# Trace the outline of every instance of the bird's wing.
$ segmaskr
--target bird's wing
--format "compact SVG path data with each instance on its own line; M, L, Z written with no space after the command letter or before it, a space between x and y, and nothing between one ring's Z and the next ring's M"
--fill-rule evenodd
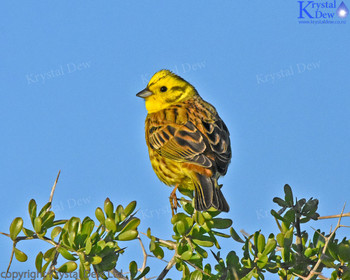
M190 120L184 125L174 123L155 127L149 132L149 143L150 147L164 157L177 161L191 163L207 168L211 168L213 163L207 156L208 152L208 143L205 139L205 137Z
M225 175L232 156L230 140L229 136L230 136L229 132L225 124L218 115L215 121L202 121L203 129L202 133L207 139L211 151L214 155L217 170L221 175Z

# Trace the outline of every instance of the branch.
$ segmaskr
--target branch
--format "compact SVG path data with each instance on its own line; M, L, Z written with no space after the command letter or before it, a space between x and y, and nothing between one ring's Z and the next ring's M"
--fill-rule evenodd
M326 216L318 217L318 220L325 219L340 218L340 216L342 217L350 217L350 212L342 214L342 216L340 214L336 215L332 215Z
M175 262L176 253L175 253L171 260L168 263L161 273L156 280L160 280L164 279L164 278L172 267L175 265L176 261Z
M128 280L128 278L127 278L120 272L114 268L111 270L110 271L113 275L115 277L120 280Z
M147 262L147 258L148 256L143 243L139 235L138 238L138 239L140 243L142 250L144 259L143 257L143 263L141 268L141 272L145 269ZM144 280L147 278L143 277Z
M321 264L323 255L325 255L328 245L331 239L337 230L341 227L340 223L343 216L344 211L345 207L345 203L339 217L337 225L335 228L327 238L325 238L325 244L322 251L321 255L317 262L307 277L303 278L303 280L309 280L315 275L319 274L317 271L317 270L320 265Z
M34 234L34 235L30 237L24 236L20 236L16 238L16 242L18 242L24 240L29 240L38 239L43 240L47 242L56 247L59 245L59 244L47 237L46 236L40 237L38 235Z

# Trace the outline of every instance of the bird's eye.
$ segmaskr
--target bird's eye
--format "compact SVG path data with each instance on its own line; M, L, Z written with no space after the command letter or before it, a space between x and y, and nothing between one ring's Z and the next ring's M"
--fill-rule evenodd
M167 91L167 87L163 86L160 88L161 93L162 92L166 92Z

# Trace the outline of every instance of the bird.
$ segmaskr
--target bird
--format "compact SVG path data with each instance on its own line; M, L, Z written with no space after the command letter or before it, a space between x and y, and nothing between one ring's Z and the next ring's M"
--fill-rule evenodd
M230 134L227 127L218 114L214 106L202 99L195 87L179 76L169 70L163 69L153 75L145 89L135 95L144 99L147 112L145 123L145 136L151 164L155 173L164 184L175 187L170 195L170 202L173 216L178 207L176 189L194 191L194 208L198 211L206 211L212 208L219 211L228 212L229 206L221 190L222 185L217 184L219 177L226 174L232 156L230 140Z

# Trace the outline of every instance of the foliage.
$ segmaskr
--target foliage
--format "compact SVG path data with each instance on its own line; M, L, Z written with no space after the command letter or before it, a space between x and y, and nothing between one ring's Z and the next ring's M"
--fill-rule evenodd
M302 225L319 218L317 199L295 199L289 185L284 186L284 198L275 197L273 201L279 206L279 210L271 210L272 215L276 221L278 233L265 235L259 230L250 235L246 234L241 236L233 229L231 219L219 218L220 212L216 211L199 212L194 209L192 201L181 198L180 203L184 211L173 216L171 222L174 233L169 241L153 236L150 228L146 234L149 239L149 250L157 259L163 259L167 249L175 253L157 279L164 279L168 271L174 266L182 275L182 279L196 280L229 279L265 279L269 273L278 275L278 279L327 279L321 273L327 268L332 270L331 279L350 279L350 240L346 238L340 240L336 239L336 231L344 225L340 224L342 217L349 216L349 213L340 213L336 228L328 234L320 230L316 230L311 234L301 229ZM128 275L120 273L116 268L117 261L126 249L120 247L121 242L139 239L138 227L141 221L135 216L136 201L132 202L124 208L120 205L114 208L113 203L107 198L102 209L97 207L95 214L98 223L86 216L82 221L75 216L67 220L55 220L55 214L50 210L51 202L47 203L37 214L37 203L32 199L29 203L29 214L32 224L32 230L23 227L23 218L15 218L11 224L9 237L13 240L13 254L18 261L27 261L27 255L16 247L19 241L33 239L40 239L53 245L45 253L39 252L35 261L36 269L48 279L58 278L59 273L66 273L76 271L80 279L87 279L92 270L99 277L106 278L109 270L120 279L148 279L150 268L146 266L147 254L144 249L144 262L140 270L134 260L130 263ZM242 252L230 251L225 257L221 257L219 242L220 238L227 238L242 244ZM211 264L206 262L209 253L213 254L217 263ZM56 266L59 255L67 261L57 268ZM22 231L25 236L18 236Z

